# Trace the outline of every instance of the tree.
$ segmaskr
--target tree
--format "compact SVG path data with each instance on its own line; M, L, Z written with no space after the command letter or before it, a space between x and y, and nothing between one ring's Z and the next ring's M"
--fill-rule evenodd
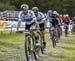
M68 13L72 16L75 15L75 11L74 13L75 9L75 2L74 4L75 0L0 0L1 4L0 5L0 10L9 9L15 9L13 10L17 9L15 10L20 10L21 3L22 4L24 4L25 3L29 5L30 9L34 6L37 6L38 7L40 11L45 12L46 12L50 9L51 10L55 10L62 14L64 14ZM4 8L3 7L2 3L3 4L7 6ZM1 8L1 6L2 6L2 7ZM6 9L6 7L7 7L7 8Z

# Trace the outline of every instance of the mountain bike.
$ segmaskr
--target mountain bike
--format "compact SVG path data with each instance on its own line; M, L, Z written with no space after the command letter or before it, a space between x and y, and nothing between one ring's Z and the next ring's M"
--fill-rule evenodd
M37 49L35 45L35 41L34 37L31 32L32 31L25 31L25 49L26 61L31 61L38 60L38 58Z

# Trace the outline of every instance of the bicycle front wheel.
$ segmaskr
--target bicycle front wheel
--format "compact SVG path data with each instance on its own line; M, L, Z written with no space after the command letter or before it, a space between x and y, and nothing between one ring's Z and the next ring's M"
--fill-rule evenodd
M56 44L56 35L55 34L57 33L53 32L52 33L52 40L53 48L55 48Z
M25 39L25 51L26 61L33 61L37 60L37 57L35 51L33 39L31 36L27 36Z

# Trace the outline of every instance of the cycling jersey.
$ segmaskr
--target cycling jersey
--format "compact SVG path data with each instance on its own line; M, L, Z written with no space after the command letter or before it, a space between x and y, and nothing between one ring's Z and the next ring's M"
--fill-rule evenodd
M18 16L18 20L21 21L25 21L27 23L25 24L30 24L34 22L35 22L36 18L36 17L33 11L30 10L29 9L27 14L22 13L24 12L22 11L20 11Z
M73 17L72 22L73 23L75 24L75 17Z
M70 17L66 16L65 18L64 16L64 20L63 18L64 22L70 22Z
M39 21L39 23L44 23L44 22L46 19L43 13L42 12L38 12L38 15L36 17L37 21Z
M55 15L52 14L51 16L47 15L47 21L49 22L50 26L56 27L58 24L58 22Z
M42 12L38 12L38 15L36 17L38 24L39 22L40 31L44 31L45 30L45 26L44 22L46 19L43 13Z
M52 16L47 15L47 19L48 23L51 23L53 18L52 17Z

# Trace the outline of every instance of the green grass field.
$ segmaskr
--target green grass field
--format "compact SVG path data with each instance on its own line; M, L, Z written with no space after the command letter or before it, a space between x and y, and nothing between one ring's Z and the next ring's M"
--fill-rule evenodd
M47 47L45 53L46 54L41 55L40 60L38 61L75 61L75 35L73 34L69 34L69 37L64 37L64 34L62 37L60 41L60 43L58 43L56 48L52 48L52 43L50 39L49 40L49 35L50 34L46 33L46 37ZM7 33L2 33L4 34L0 34L0 61L25 61L24 48L24 34L21 34L17 33L19 34L11 33L13 34Z

